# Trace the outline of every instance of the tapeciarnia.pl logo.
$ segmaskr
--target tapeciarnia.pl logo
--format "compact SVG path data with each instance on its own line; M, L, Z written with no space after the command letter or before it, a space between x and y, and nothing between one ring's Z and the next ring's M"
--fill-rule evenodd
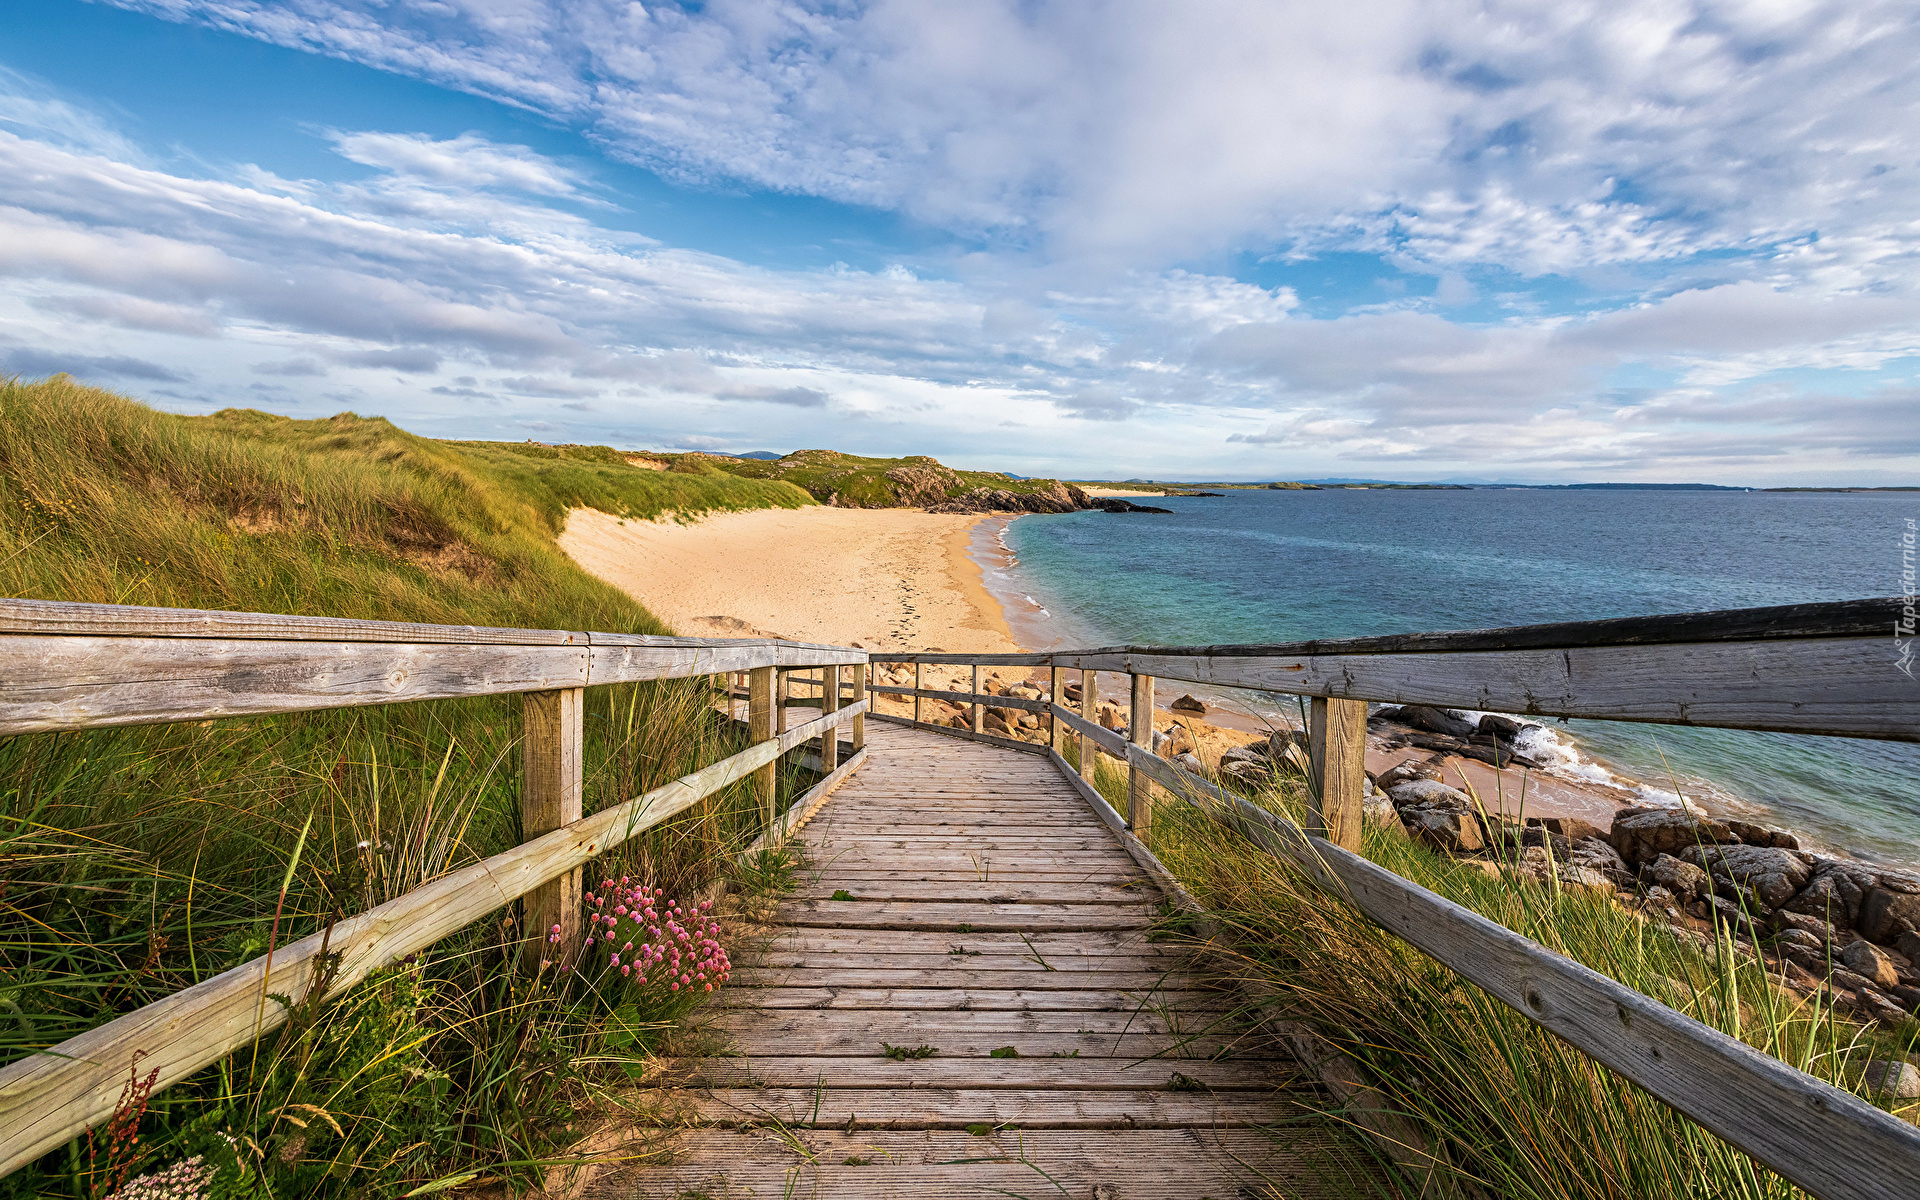
M1902 562L1901 579L1904 604L1900 616L1894 623L1894 634L1896 646L1896 667L1911 679L1915 678L1913 640L1916 630L1916 536L1917 532L1915 519L1907 518L1901 538Z

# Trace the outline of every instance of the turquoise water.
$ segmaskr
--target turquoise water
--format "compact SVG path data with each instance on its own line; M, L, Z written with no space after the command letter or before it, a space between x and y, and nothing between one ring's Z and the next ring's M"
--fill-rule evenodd
M1611 492L1508 490L1433 492L1327 490L1319 492L1232 492L1221 498L1169 498L1175 516L1094 513L1022 517L1007 528L1012 582L1046 608L1053 644L1261 642L1509 625L1882 596L1899 592L1900 538L1906 517L1920 516L1920 495ZM1711 808L1758 810L1831 846L1879 861L1920 862L1920 746L1801 736L1573 721L1562 730L1584 754L1654 791L1681 791Z

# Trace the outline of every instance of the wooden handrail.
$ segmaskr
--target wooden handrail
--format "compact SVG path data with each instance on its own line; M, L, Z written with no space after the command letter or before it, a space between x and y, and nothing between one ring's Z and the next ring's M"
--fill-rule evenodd
M607 633L438 626L0 599L0 735L522 692L545 716L528 727L544 741L527 752L527 828L550 831L277 950L0 1069L0 1175L13 1171L111 1115L133 1054L158 1071L156 1088L164 1088L275 1029L286 1019L283 1005L260 1003L269 992L303 1000L335 997L374 970L430 945L505 904L534 894L540 922L565 921L566 881L591 859L738 780L767 771L786 753L847 723L858 731L868 704L863 696L639 797L578 820L580 691L589 685L766 670L865 664L864 650L762 639L694 639ZM814 806L856 763L849 762L801 800ZM792 812L767 828L775 841L802 818Z

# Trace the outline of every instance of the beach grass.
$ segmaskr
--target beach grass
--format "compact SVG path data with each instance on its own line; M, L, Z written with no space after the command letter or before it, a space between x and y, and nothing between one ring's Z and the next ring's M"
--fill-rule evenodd
M1317 887L1297 867L1260 850L1207 815L1163 794L1155 809L1151 847L1225 931L1236 949L1232 972L1276 1013L1307 1024L1359 1063L1392 1110L1411 1120L1427 1142L1437 1180L1406 1179L1410 1195L1434 1182L1491 1196L1546 1200L1615 1198L1783 1200L1804 1195L1791 1184ZM1866 1027L1769 977L1765 964L1726 934L1704 946L1619 904L1613 896L1554 886L1512 873L1491 875L1370 823L1363 853L1394 872L1821 1079L1857 1091L1866 1061L1912 1053L1916 1026ZM1302 822L1309 802L1304 778L1277 770L1264 786L1240 789L1270 810ZM1101 756L1095 783L1119 811L1125 811L1126 769ZM1920 1118L1920 1105L1905 1100L1893 1110L1909 1121Z
M14 1061L519 842L518 696L11 737L0 746L0 1063ZM799 489L723 475L648 471L614 462L431 441L353 414L306 422L235 410L200 418L172 416L57 377L37 383L0 381L0 594L19 597L501 626L669 633L635 600L581 571L552 540L567 507L585 503L634 517L812 503ZM230 1195L395 1195L463 1174L533 1185L569 1143L578 1111L674 1025L686 1003L638 1005L601 988L527 977L514 968L520 933L508 908L356 988L337 1005L308 1007L295 996L285 1031L150 1098L129 1150L78 1140L0 1181L0 1196L106 1196L114 1180L201 1155ZM708 680L588 689L585 806L589 813L744 748L745 735L720 715ZM683 900L708 883L755 832L758 804L743 782L605 857L603 867L658 883ZM780 784L788 796L810 781L795 771Z

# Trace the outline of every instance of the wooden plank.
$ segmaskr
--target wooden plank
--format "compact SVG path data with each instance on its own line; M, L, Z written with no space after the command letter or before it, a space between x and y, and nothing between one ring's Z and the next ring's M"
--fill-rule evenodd
M1012 883L1004 881L940 881L909 883L856 883L836 873L831 880L817 884L802 884L791 895L796 899L828 900L837 890L848 890L860 901L941 901L961 903L1024 903L1137 904L1153 898L1136 887L1068 882L1042 883Z
M729 976L729 988L790 987L853 987L883 989L952 988L1011 989L1022 991L1129 990L1141 993L1168 984L1171 970L1112 970L1040 965L1045 956L1031 954L1016 967L974 968L975 957L946 955L929 965L904 968L890 965L858 966L834 962L825 967L768 965L737 967ZM857 956L861 962L883 963L882 955ZM856 956L841 954L821 957L850 960ZM752 1003L752 997L734 996L737 1003Z
M1129 742L1148 753L1152 753L1154 698L1154 677L1146 674L1133 674L1130 678L1130 695ZM1129 756L1128 789L1128 826L1140 839L1150 838L1153 792L1150 778L1131 765L1132 760Z
M827 666L822 668L823 691L822 696L822 714L830 714L839 710L842 705L839 683L840 670L839 666ZM838 767L839 741L836 737L822 740L820 772L830 774Z
M1145 905L1129 909L1114 905L995 904L945 904L937 902L835 902L793 901L780 904L779 919L785 924L822 926L958 932L963 925L975 930L1087 930L1143 928L1153 924L1153 910Z
M123 637L17 635L0 637L0 736L62 729L131 725L577 687L586 682L588 649L584 646L463 645Z
M776 667L758 667L749 672L748 721L752 740L756 742L766 741L777 734L775 713ZM760 826L764 829L773 823L777 786L777 764L769 763L758 771L754 778L754 787L761 813Z
M578 822L582 816L584 757L583 735L584 689L576 688L554 691L523 694L521 840L528 841ZM581 870L577 868L537 886L522 896L521 966L536 975L548 962L570 962L581 939Z
M1318 793L1320 825L1310 832L1356 853L1360 852L1366 779L1364 766L1367 706L1363 701L1316 697L1311 700L1309 726L1311 776Z
M790 1140L769 1132L709 1128L637 1133L636 1150L671 1145L673 1164L640 1171L643 1191L622 1193L655 1197L684 1196L779 1197L783 1200L945 1200L1051 1196L1211 1200L1269 1194L1314 1198L1348 1194L1326 1184L1328 1156L1339 1152L1327 1132L1294 1127L1278 1138L1271 1131L1250 1129L1108 1130L1038 1130L1031 1125L978 1136L952 1131L807 1131L805 1157L795 1154Z
M853 929L838 931L830 927L794 927L782 931L770 952L826 952L835 949L894 954L930 949L945 950L956 944L988 955L1026 956L1037 952L1054 962L1057 956L1079 955L1088 960L1115 955L1184 961L1189 957L1189 949L1175 942L1152 942L1144 931L1115 930L1062 932L1052 931L976 931L967 935L930 938L923 932Z
M1111 1058L1134 1061L1283 1060L1292 1059L1222 1021L1214 1029L1199 1021L1190 1032L1167 1033L1148 1017L1122 1014L905 1012L892 1015L877 1029L868 1014L856 1012L787 1012L752 1015L747 1027L732 1032L731 1045L746 1056L812 1054L834 1057L867 1058L879 1053L882 1040L900 1046L935 1045L942 1055L988 1057L992 1050L1012 1044L1023 1057ZM1112 1030L1087 1028L1102 1023L1121 1026ZM792 1014L792 1021L768 1020ZM854 1017L849 1025L833 1020ZM986 1017L1008 1019L988 1023ZM1031 1028L1042 1023L1053 1028Z
M916 661L914 665L913 702L913 719L916 724L924 722L923 700L924 695L923 689L924 685L922 665ZM891 692L892 688L875 688L881 692Z
M688 1073L696 1085L718 1087L810 1087L827 1078L835 1089L907 1087L1081 1091L1162 1091L1168 1088L1171 1072L1167 1064L1110 1058L1055 1059L1050 1057L1009 1059L945 1057L899 1061L875 1055L866 1059L790 1056L674 1060L669 1069ZM1299 1075L1272 1061L1229 1059L1217 1062L1202 1060L1183 1066L1178 1073L1209 1091L1269 1093L1298 1085Z
M1140 764L1182 796L1237 829L1268 851L1297 865L1320 887L1351 902L1371 919L1456 971L1494 996L1809 1191L1828 1200L1855 1200L1920 1192L1920 1131L1853 1095L1837 1089L1381 868L1157 758Z
M1471 708L1523 714L1818 734L1920 742L1920 697L1905 676L1889 670L1886 638L1824 638L1667 645L1443 653L1203 659L1186 656L1127 655L1095 660L1106 669L1127 669L1195 683L1371 701Z
M592 646L589 684L594 685L723 674L771 666L805 667L818 665L822 659L841 663L862 661L863 650L832 651L800 648L790 643L757 641L711 644L641 646L624 644L603 646L597 639Z
M824 663L848 664L867 661L866 651L856 648L824 643L811 643L765 638L706 638L597 632L591 631L586 635L594 646L648 648L703 647L726 649L746 647L764 649L779 666L816 667Z
M1230 1006L1222 1003L1217 993L1161 988L1143 988L1137 993L1099 988L1067 989L903 988L866 988L840 985L792 986L765 986L727 994L732 1003L764 1011L787 1009L827 1010L879 1010L889 1013L909 1011L1138 1012L1165 1003L1187 1013L1223 1011Z
M871 1129L965 1129L969 1124L1045 1124L1048 1128L1148 1128L1277 1126L1306 1112L1293 1098L1252 1097L1242 1093L920 1088L772 1088L714 1089L692 1099L691 1109L705 1122L724 1123L777 1119L790 1128Z
M1084 745L1088 743L1118 758L1124 758L1128 739L1114 731L1106 729L1089 719L1085 719L1063 708L1055 706L1052 711L1055 718L1060 720L1082 737ZM1090 770L1090 760L1086 758L1083 748L1083 770Z
M902 663L934 665L1033 666L1047 666L1054 656L1049 653L1001 653L997 654L933 653L909 653L877 652L870 655L871 661L885 663Z
M305 998L316 981L316 965L326 953L339 956L325 996L335 997L375 969L424 948L558 876L578 868L616 844L680 812L821 731L854 715L852 706L565 827L445 876L316 934L276 950L270 963L258 958L0 1069L0 1175L12 1171L111 1115L135 1049L148 1052L141 1065L157 1070L157 1091L280 1026L286 1009L258 999L268 993Z
M414 644L587 645L589 634L575 631L454 626L291 615L0 598L0 635L78 635L114 637L241 639L341 642L380 642Z
M1903 622L1907 598L1896 596L1860 600L1631 617L1463 631L1429 632L1286 643L1171 647L1129 646L1055 653L1056 659L1123 654L1174 654L1213 658L1465 652L1635 645L1666 645L1809 638L1886 638L1895 624Z

